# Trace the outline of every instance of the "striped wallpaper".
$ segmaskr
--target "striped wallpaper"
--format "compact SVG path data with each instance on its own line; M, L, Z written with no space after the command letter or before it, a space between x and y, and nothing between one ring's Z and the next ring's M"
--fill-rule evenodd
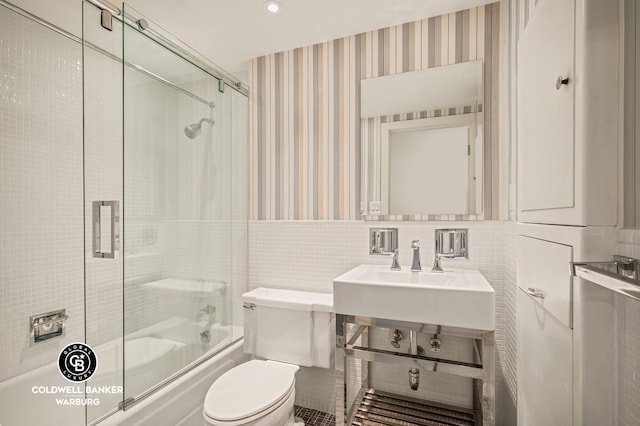
M253 59L250 67L250 220L360 220L361 178L361 128L359 108L361 79L480 59L484 60L485 188L484 219L497 219L491 212L498 212L498 121L499 5L495 3L489 5L382 29Z

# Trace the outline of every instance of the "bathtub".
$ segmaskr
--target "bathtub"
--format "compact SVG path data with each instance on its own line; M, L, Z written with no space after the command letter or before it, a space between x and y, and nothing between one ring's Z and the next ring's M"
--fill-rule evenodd
M96 390L94 394L85 394L85 385L67 382L60 374L56 364L52 363L0 383L0 426L43 425L59 425L80 426L104 418L99 424L177 424L201 424L192 420L201 416L202 402L207 389L219 375L249 358L243 353L242 338L231 343L240 331L238 327L212 328L212 345L205 345L199 342L199 325L179 319L171 319L150 329L145 329L127 336L126 354L127 362L127 395L137 395L157 383L159 377L166 378L187 360L191 360L207 352L218 353L192 370L135 404L125 412L119 411L106 418L104 417L115 409L123 396L118 386L122 386L122 338L94 348L98 358L98 367L95 375L85 384ZM181 423L186 418L188 423Z
M135 405L126 411L120 411L110 416L100 423L99 426L154 425L199 426L204 423L202 415L203 404L205 395L212 383L222 374L237 365L247 361L249 357L243 350L243 342L241 338L216 355Z

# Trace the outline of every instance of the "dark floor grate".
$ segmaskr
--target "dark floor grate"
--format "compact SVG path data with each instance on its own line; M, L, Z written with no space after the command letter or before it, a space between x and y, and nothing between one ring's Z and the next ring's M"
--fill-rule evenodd
M474 416L470 413L453 409L440 407L424 403L405 400L398 396L387 394L381 394L372 389L364 393L362 400L354 415L352 426L471 426L475 426Z
M295 406L294 415L301 419L305 422L305 426L335 426L335 415L327 413L302 407L298 406Z

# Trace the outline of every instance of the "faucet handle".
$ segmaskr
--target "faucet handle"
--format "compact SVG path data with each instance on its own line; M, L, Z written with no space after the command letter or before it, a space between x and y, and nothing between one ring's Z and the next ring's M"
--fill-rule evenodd
M411 244L411 248L413 249L418 248L420 247L420 243L419 240L412 240Z
M401 270L401 267L399 263L399 253L398 249L395 249L392 256L392 264L390 268L392 270Z
M441 257L442 257L440 253L436 253L434 260L434 263L432 268L432 272L436 273L440 272L444 272L441 265Z

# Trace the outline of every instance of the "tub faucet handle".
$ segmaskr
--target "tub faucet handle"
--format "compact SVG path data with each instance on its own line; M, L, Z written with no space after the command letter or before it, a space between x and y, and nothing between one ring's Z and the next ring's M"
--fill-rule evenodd
M207 305L205 306L199 310L196 316L196 321L198 322L203 321L205 316L209 316L209 320L211 320L212 316L216 313L216 309L215 305Z

